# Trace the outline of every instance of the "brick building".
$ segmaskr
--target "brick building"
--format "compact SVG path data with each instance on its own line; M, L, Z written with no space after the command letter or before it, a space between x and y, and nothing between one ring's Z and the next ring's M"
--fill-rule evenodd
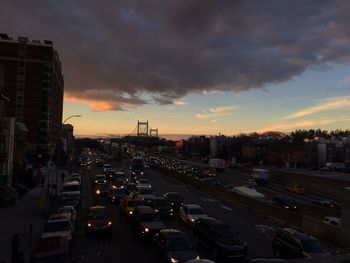
M4 34L0 34L0 72L2 76L2 83L0 92L10 99L5 105L6 117L16 117L16 122L24 123L28 129L27 140L28 138L28 153L33 157L42 156L44 159L48 157L48 150L57 140L61 130L64 86L61 63L57 52L54 48L52 42L47 40L42 41L34 40L30 41L27 37L18 37L18 39L13 39Z

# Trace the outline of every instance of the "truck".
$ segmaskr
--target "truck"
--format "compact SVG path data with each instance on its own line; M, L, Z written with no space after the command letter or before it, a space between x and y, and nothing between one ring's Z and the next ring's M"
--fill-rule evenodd
M253 169L253 172L252 177L259 186L263 186L269 183L270 179L270 174L271 174L269 170L263 169Z
M266 196L263 194L257 191L256 189L245 186L241 186L237 187L233 187L232 190L234 192L243 196L244 196L260 201L264 201L266 200Z
M142 157L134 157L132 160L132 162L130 168L131 174L134 176L143 176L144 172L145 165L144 160Z
M222 159L216 159L213 158L209 159L209 165L211 169L218 170L224 170L226 167L226 161Z

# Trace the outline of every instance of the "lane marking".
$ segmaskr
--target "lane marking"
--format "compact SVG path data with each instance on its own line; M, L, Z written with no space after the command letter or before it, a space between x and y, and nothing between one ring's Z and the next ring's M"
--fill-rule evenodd
M229 207L222 205L220 205L221 208L226 210L233 211L233 209Z
M202 201L207 202L220 202L218 200L210 198L200 198Z

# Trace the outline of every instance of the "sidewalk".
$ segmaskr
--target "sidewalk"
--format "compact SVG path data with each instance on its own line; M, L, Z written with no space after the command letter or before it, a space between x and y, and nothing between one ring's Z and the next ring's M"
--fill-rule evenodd
M8 208L0 208L0 262L11 263L11 243L14 234L19 233L19 251L23 251L25 261L29 262L30 257L33 250L36 246L41 237L42 231L47 220L47 216L44 209L40 208L40 198L46 189L42 189L41 184L28 193L21 199L17 203L14 207ZM68 171L66 170L58 169L58 191L60 190L61 182L60 176L63 171L67 175ZM30 230L32 224L32 233L30 236ZM44 185L47 186L47 180Z

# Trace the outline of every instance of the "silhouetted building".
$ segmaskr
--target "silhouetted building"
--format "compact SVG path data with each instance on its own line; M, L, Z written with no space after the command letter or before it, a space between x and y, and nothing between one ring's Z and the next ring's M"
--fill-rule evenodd
M63 80L61 63L57 52L54 48L52 42L47 40L42 41L34 40L30 41L25 37L19 37L15 40L9 37L5 34L0 34L0 75L2 75L2 82L1 93L10 99L5 105L6 117L16 117L16 122L24 123L28 129L28 153L35 157L40 156L47 159L48 150L56 141L61 130L64 84Z

